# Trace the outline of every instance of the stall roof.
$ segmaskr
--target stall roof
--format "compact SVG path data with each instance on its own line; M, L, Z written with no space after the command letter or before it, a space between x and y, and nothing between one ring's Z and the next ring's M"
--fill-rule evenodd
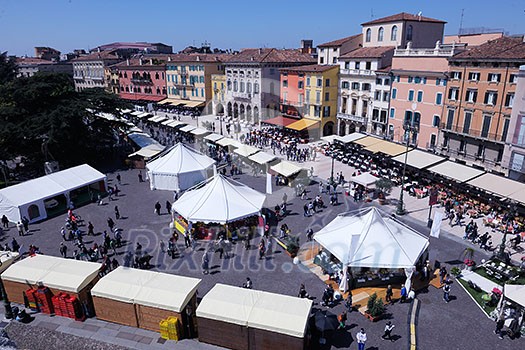
M197 316L199 317L222 321L248 327L265 330L300 338L304 336L313 301L305 298L299 298L249 289L240 288L217 283L202 299L197 309Z
M203 138L208 141L215 142L225 137L219 134L213 133L208 135L207 136Z
M172 119L168 119L163 121L159 124L166 126L172 123L173 121Z
M139 156L146 158L151 158L155 156L163 151L165 147L160 145L149 145L129 155L128 157Z
M248 159L255 162L259 164L265 164L270 162L276 159L277 157L274 155L269 154L261 151L261 152L256 153L248 157Z
M121 109L121 113L126 114L128 114L134 112L130 109L123 109L122 111Z
M359 175L350 178L350 182L356 183L368 188L375 184L375 182L379 179L368 172L366 172Z
M131 115L136 116L143 114L143 112L141 111L135 111L130 113Z
M182 143L178 143L170 148L165 154L146 164L146 167L151 174L149 175L162 175L177 176L183 173L191 173L197 171L202 171L211 167L215 164L215 160Z
M154 117L147 119L152 122L159 123L168 119L167 117L163 116L154 116Z
M382 142L384 141L378 138L369 136L365 136L365 137L357 139L351 142L360 145L364 147L368 147L377 143Z
M260 121L263 123L270 124L278 126L285 127L299 120L297 119L284 117L282 116L276 116L278 117Z
M70 292L77 293L89 284L98 274L101 264L97 263L49 256L45 255L36 255L21 260L16 263L11 265L7 270L2 273L1 278L4 280L35 285L41 283L48 287Z
M175 128L179 126L186 125L186 123L179 121L174 120L167 126L174 128Z
M525 189L523 189L508 195L508 198L524 204L525 204Z
M294 164L287 161L281 161L281 162L277 164L270 167L270 169L286 177L288 177L297 173L303 169L303 168L299 167Z
M249 156L258 152L259 152L259 149L256 147L251 146L244 144L241 145L241 146L234 150L234 153L244 157L249 157Z
M299 131L318 125L319 125L319 121L307 119L304 118L302 119L294 122L286 126L286 128L294 130Z
M341 141L346 144L347 143L353 142L355 141L363 138L367 136L366 135L358 132L354 132L354 133L346 135L345 136L341 138Z
M505 197L508 197L514 193L525 190L525 184L504 177L489 173L487 173L482 175L467 182L468 185L472 186L497 195Z
M20 256L18 252L4 251L0 251L0 263L1 261L0 269L0 273L1 273L7 269L14 261L16 259Z
M337 135L328 135L330 136L325 136L321 137L321 140L325 142L332 143L336 140L342 142L342 137L341 137Z
M504 290L505 297L522 306L523 307L525 307L525 285L514 285L506 284L505 283Z
M217 144L224 147L226 146L239 147L242 145L241 143L235 140L230 138L224 137L216 142L216 144Z
M428 168L429 171L456 181L462 183L472 179L481 175L485 172L484 171L471 167L447 160L447 161L441 163Z
M191 108L195 108L200 107L205 105L205 102L203 101L186 101L185 103L185 107Z
M191 125L187 125L179 129L184 132L189 132L195 129L196 129L196 127Z
M407 165L419 169L424 169L428 167L436 164L445 160L446 158L427 152L415 149L408 152L407 157ZM401 154L391 159L395 161L404 164L405 158L405 154Z
M152 138L149 134L142 132L132 132L134 133L129 133L128 136L136 145L142 148L145 147L152 145L156 145L161 146L159 142Z
M407 150L406 146L383 140L374 144L364 148L364 150L374 153L381 153L390 156L397 156L401 154L406 152ZM411 148L408 149L411 150Z
M201 281L200 279L174 275L170 274L124 267L120 266L99 280L99 281L93 288L91 292L92 295L129 303L133 303L177 312L181 312L187 304L196 291Z
M190 133L197 136L201 136L209 133L211 132L203 128L198 127L190 131Z

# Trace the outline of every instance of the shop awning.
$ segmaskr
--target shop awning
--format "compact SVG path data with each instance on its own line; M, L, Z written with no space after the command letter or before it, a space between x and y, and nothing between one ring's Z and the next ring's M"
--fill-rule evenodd
M156 103L158 104L156 105L164 105L172 103L170 101L170 99L165 99Z
M205 138L204 136L204 140L210 141L212 142L216 142L221 139L225 137L219 134L213 133L209 135L208 134Z
M160 153L164 150L164 146L151 145L146 147L145 147L129 155L128 157L139 156L143 157L144 158L151 158Z
M371 188L376 185L375 184L375 182L379 179L368 172L366 172L359 175L350 178L350 182L356 183L363 186L367 188Z
M354 133L346 135L341 138L341 142L346 143L344 144L349 143L363 138L367 136L366 135L358 132L354 132Z
M374 137L369 136L365 136L365 137L357 139L356 139L353 141L351 141L355 144L360 145L364 147L368 147L380 142L383 142L384 140Z
M147 118L152 116L153 115L147 112L143 112L139 114L138 113L137 117L142 119L143 118Z
M427 152L420 150L415 149L408 152L407 157L407 165L420 170L424 169L441 162L445 160L446 158ZM402 164L404 164L405 158L405 153L392 158L392 160Z
M195 129L196 129L196 127L191 125L187 125L183 127L179 130L185 132L189 132Z
M141 111L135 111L131 113L130 114L134 116L138 116L144 113Z
M128 114L132 112L134 112L130 109L125 109L121 110L121 113L124 114Z
M162 100L165 99L165 96L146 95L142 94L126 93L120 93L119 96L123 99L135 101L140 101L157 102Z
M167 125L170 127L175 128L181 126L186 125L186 123L179 121L173 120Z
M269 154L261 151L261 152L256 153L248 157L248 159L262 165L270 162L278 158L274 155Z
M233 139L225 137L217 141L216 144L217 144L224 147L229 146L236 147L240 147L242 144L239 142Z
M258 152L259 152L259 149L255 147L243 144L243 145L234 150L234 153L244 157L249 157L249 156Z
M523 189L508 195L508 198L516 201L520 203L525 204L525 190Z
M321 137L321 140L325 142L332 143L336 140L341 142L342 139L343 138L337 135L328 135L330 136L325 136Z
M382 141L375 143L374 144L364 148L364 150L374 153L381 153L390 156L397 156L401 154L406 152L406 146L387 141L382 140ZM411 150L411 148L408 149Z
M284 176L287 177L291 176L303 170L303 168L299 167L294 164L287 161L281 161L281 162L277 164L270 167L271 170L278 173L279 174Z
M462 183L470 180L483 174L484 171L471 167L454 162L450 161L446 161L429 168L429 171L442 176L456 181Z
M209 133L211 132L203 128L198 127L190 131L191 134L198 136L201 136Z
M167 118L163 116L156 116L149 118L148 121L158 123L162 121L164 121L168 119L169 118Z
M292 123L286 126L286 128L299 131L316 126L317 128L319 125L319 121L307 119L304 118L300 120Z
M187 100L177 99L172 98L168 98L163 100L157 104L165 105L176 106L180 106L184 105L189 102L191 101Z
M260 121L263 123L274 125L278 126L285 127L293 123L298 121L298 119L283 117L284 116L280 116L266 120Z
M163 121L159 124L166 126L170 124L173 120L172 119L168 119Z
M203 101L185 101L185 107L190 108L194 108L201 107L205 105L205 102Z
M482 175L467 182L468 185L478 188L487 192L495 194L504 197L508 197L515 193L522 191L525 191L525 184L504 177L489 173L487 173Z

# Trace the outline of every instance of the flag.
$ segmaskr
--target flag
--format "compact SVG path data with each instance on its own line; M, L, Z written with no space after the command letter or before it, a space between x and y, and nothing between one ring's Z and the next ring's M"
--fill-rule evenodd
M266 176L266 194L272 194L272 175L269 173L267 173Z
M439 238L440 233L440 229L442 221L444 217L444 212L440 211L436 211L434 215L434 218L431 229L430 236L437 238Z

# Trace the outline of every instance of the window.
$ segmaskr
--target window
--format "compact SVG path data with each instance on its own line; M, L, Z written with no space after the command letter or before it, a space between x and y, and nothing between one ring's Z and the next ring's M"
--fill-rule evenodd
M358 70L360 69L360 62L355 62L355 69Z
M427 77L423 77L422 80L422 84L426 84L427 82Z
M454 118L455 110L453 109L449 109L448 112L447 116L446 129L450 130L451 129L452 129Z
M252 86L251 82L247 82L247 86L246 84L247 89L247 93L252 93Z
M439 127L440 125L440 117L438 115L434 115L433 118L433 122L432 126L435 127Z
M310 90L306 90L305 93L305 101L307 105L310 103Z
M337 62L337 57L333 57L333 62L331 63L336 64Z
M323 109L323 117L330 117L330 106L324 106Z
M413 81L413 77L412 76L408 76L408 80L407 78L408 83L412 83Z
M285 87L288 87L288 80L283 80L282 84L284 88Z
M259 86L258 82L255 82L254 85L254 94L258 94L259 92Z
M491 82L500 82L501 80L501 74L497 73L489 73L488 76L488 81Z
M344 67L345 69L349 69L350 65L350 62L345 62Z
M421 77L417 76L414 78L414 83L417 84L421 83Z
M388 102L390 99L390 93L387 91L385 91L383 95L383 99L381 99L385 102Z
M310 77L307 77L306 80L306 86L310 86Z
M387 78L385 80L384 78L383 84L386 86L390 86L390 80L391 79Z
M466 93L466 101L471 103L475 103L477 100L477 90L475 89L468 89Z
M510 122L510 118L505 118L504 120L504 124L502 134L501 141L506 141Z
M287 92L283 92L283 103L285 103L286 105L287 101L287 97L288 93Z
M317 82L316 86L318 87L322 87L322 80L321 78L317 78Z
M304 95L303 94L299 94L298 97L298 105L301 106L303 105L304 97Z
M378 101L381 100L381 92L380 90L376 90L374 94L374 99Z
M509 82L512 83L517 83L518 79L518 75L516 74L510 74L509 78Z
M423 91L418 91L417 96L417 100L418 102L422 102L423 100Z
M436 78L436 86L439 86L441 83L441 79L440 78Z
M525 155L517 153L513 153L512 156L512 158L510 166L512 170L518 171L522 171L524 160L525 162Z
M367 70L371 70L371 62L365 62L365 69Z
M303 89L304 87L304 81L298 81L298 89Z
M359 90L360 86L358 82L352 82L352 86L351 84L353 90Z
M492 106L496 105L497 99L497 92L493 91L487 91L485 95L484 103L487 105L492 105Z
M330 85L330 79L325 79L325 87L329 87Z
M380 27L378 31L378 36L377 38L378 42L382 42L383 41L384 33L384 28L382 27Z
M406 33L406 39L407 41L411 41L412 40L413 32L413 27L412 25L408 25Z
M413 101L414 99L414 90L409 90L408 95L408 101Z
M245 84L242 80L240 83L240 92L245 92Z
M391 41L396 41L397 39L397 33L398 29L397 26L393 26L392 28L391 35Z
M227 87L228 91L231 91L232 89L232 83L229 79L227 82Z
M391 119L395 118L395 110L396 109L392 108L390 110L390 117Z
M365 91L370 91L371 89L371 84L367 83L363 83L362 86L362 90Z
M468 111L466 111L464 117L463 132L464 134L468 134L470 130L472 116L472 112Z
M324 64L324 57L320 57L320 64Z
M392 89L392 94L391 98L394 99L396 99L397 93L397 89L395 88Z
M515 94L513 93L508 93L506 96L505 103L505 107L513 108L513 103Z
M371 40L371 30L370 28L366 30L366 33L365 38L366 42L370 42Z
M235 81L234 80L233 87L234 92L237 92L238 90L238 83L239 82Z
M316 104L320 104L320 93L318 90L316 93Z
M442 103L442 93L437 93L436 96L436 103L437 105L441 105Z
M459 89L457 88L450 88L449 90L448 99L451 100L455 101L458 100Z
M321 107L319 106L314 106L314 116L316 117L320 117L320 115Z
M343 80L342 85L341 87L345 89L348 89L349 87L349 82L345 81L344 82Z
M487 115L485 115L483 121L481 135L481 137L485 137L484 138L488 137L489 132L490 128L491 120L491 116Z
M329 92L326 92L325 95L325 101L329 101L330 100L330 96Z
M458 71L454 71L453 73L452 71L452 79L456 80L460 80L462 75L462 72Z
M471 81L479 81L480 79L480 73L478 72L469 72L468 76L468 80Z

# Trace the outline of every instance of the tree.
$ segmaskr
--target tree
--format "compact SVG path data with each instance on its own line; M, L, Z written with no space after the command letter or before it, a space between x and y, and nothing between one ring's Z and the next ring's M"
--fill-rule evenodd
M16 58L7 56L7 52L2 52L4 53L0 53L0 86L15 79L17 74L18 68L16 62Z

